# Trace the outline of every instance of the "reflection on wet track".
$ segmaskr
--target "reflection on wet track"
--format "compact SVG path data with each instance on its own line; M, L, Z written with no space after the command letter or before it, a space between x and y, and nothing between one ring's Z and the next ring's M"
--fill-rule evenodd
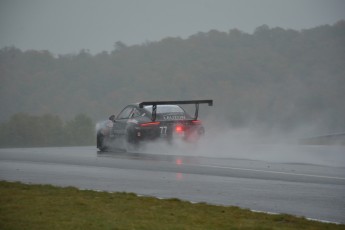
M132 192L143 195L167 198L173 197L196 202L206 202L224 205L233 205L263 211L279 213L288 213L323 220L345 223L345 168L337 165L330 165L331 159L323 164L319 164L325 156L320 154L322 149L315 155L300 154L302 161L297 163L289 162L290 158L285 155L285 160L277 161L278 157L271 160L264 159L265 154L257 155L251 159L241 159L235 155L226 157L223 152L206 155L199 152L133 152L99 152L93 147L66 147L59 148L0 149L0 180L21 181L27 183L34 183L51 184L61 186L73 186L85 189ZM338 159L336 163L341 164L345 156L328 150L328 154ZM261 156L262 159L254 159Z
M119 152L121 151L115 152L117 151L109 152L102 152L98 151L97 154L98 157L103 157L120 158L133 159L151 161L160 161L175 162L177 166L178 165L181 165L185 163L192 164L196 163L194 164L200 163L200 157L186 156L166 155L152 154L148 153L130 152Z

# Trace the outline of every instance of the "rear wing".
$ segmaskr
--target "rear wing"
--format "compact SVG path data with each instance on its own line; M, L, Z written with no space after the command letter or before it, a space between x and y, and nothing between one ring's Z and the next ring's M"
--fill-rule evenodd
M199 106L199 104L208 104L208 106L213 106L213 100L189 100L187 101L151 101L143 102L139 103L139 108L143 108L145 106L152 105L152 121L155 121L156 119L157 105L169 105L188 104L195 104L195 113L194 120L197 120L198 116Z

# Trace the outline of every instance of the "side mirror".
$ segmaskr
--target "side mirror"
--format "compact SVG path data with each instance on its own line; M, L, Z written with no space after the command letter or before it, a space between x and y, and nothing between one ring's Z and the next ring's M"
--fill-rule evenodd
M109 118L109 120L113 121L114 123L115 121L115 115L111 115Z

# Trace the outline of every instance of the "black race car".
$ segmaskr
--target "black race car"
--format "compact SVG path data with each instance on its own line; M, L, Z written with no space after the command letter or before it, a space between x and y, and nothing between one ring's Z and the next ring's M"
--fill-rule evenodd
M198 118L199 104L207 104L212 107L213 103L213 100L192 100L188 101L154 101L131 104L124 108L116 118L113 114L108 120L98 124L97 133L97 148L103 151L111 149L121 149L127 151L138 149L142 144L148 141L159 140L164 140L171 144L176 138L181 139L187 142L195 142L203 135L205 131L200 120ZM195 113L194 118L178 105L181 104L195 104Z

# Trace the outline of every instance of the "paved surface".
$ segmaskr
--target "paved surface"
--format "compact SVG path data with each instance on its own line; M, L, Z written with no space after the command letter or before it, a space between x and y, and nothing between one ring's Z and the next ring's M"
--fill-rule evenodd
M299 151L299 147L305 150L306 146L295 146L290 156L294 154L300 154L299 161L292 161L291 157L265 155L265 153L280 151L275 147L259 147L261 154L252 155L251 159L241 159L235 155L227 155L223 152L212 153L212 158L199 151L184 151L172 152L161 149L160 152L132 153L122 153L116 152L100 153L93 147L39 148L7 149L0 149L0 180L19 181L27 183L33 183L50 184L62 186L73 186L85 189L134 192L138 194L166 198L174 197L195 202L204 202L223 205L233 205L260 211L279 213L286 213L309 218L334 222L345 223L345 165L343 164L345 156L345 148L311 147L312 151ZM333 159L325 160L326 154Z

